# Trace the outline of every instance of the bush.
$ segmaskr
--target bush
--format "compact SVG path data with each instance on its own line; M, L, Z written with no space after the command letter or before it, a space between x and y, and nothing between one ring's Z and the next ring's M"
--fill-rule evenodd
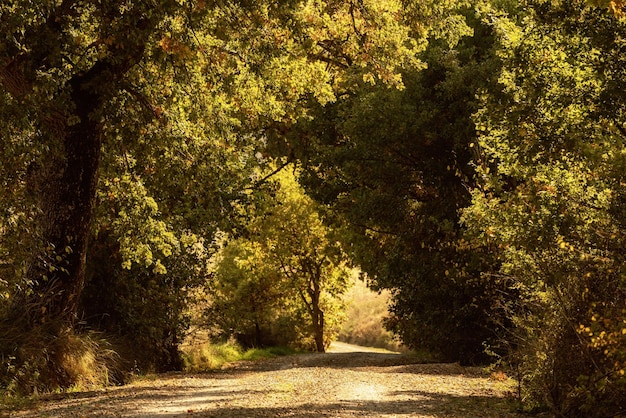
M100 387L123 383L123 376L119 357L108 342L101 335L94 333L78 334L70 330L63 331L59 336L51 336L44 327L37 327L26 333L14 328L5 328L0 349L2 356L2 369L0 373L0 387L5 394L11 396L15 395L19 396L63 390L89 390Z

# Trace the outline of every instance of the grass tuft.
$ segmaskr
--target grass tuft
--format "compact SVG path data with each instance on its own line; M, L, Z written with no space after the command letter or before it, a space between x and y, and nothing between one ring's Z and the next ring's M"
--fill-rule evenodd
M235 342L231 340L224 343L213 343L207 339L198 341L198 340L183 345L182 349L186 372L202 372L221 369L226 364L241 360L253 361L287 355L296 353L292 349L280 347L275 347L259 349L257 348L244 350Z
M47 334L36 328L8 341L20 342L13 350L9 350L3 345L0 350L4 368L0 374L0 393L7 399L56 392L92 390L96 388L122 383L119 378L119 357L109 344L100 334L91 332L77 333L70 329L59 332L56 336Z

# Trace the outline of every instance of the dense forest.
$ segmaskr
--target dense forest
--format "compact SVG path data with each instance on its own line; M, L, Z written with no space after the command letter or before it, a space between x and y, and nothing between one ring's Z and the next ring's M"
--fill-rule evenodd
M0 12L0 390L8 395L68 389L89 374L102 376L101 383L122 384L130 370L165 371L183 368L180 347L194 322L215 340L234 339L244 346L286 346L323 351L338 332L343 316L343 296L357 271L373 290L390 291L391 303L385 325L409 348L427 350L443 361L499 366L518 381L524 410L549 410L561 416L612 416L623 414L626 386L626 5L620 0L258 0L2 0Z

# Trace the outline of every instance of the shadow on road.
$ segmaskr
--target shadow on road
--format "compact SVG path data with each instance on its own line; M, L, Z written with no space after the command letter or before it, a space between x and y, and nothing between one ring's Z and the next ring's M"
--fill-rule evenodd
M122 415L142 418L207 417L229 418L234 417L299 417L303 418L369 416L373 417L387 415L393 410L393 415L415 417L425 416L468 417L478 417L485 418L492 417L509 418L525 416L514 411L514 401L485 396L461 396L420 391L410 391L411 400L389 400L385 401L363 400L356 401L350 400L327 403L304 404L291 407L265 407L252 405L248 407L222 407L210 410L201 410L207 406L207 402L217 402L224 397L236 397L240 399L253 395L270 395L272 391L265 391L261 393L246 391L215 391L199 392L195 389L194 396L181 403L185 412L153 411L148 413L138 412L131 415ZM143 392L133 394L133 400L138 406L144 402L181 402L180 393L170 395L162 393L157 394L146 387ZM115 402L125 398L122 394L118 397L83 399L81 405L84 410L99 411L104 403ZM54 411L55 416L70 416L71 405L67 405L67 409L59 408ZM96 415L102 418L122 416L115 412ZM81 416L92 416L88 414Z
M207 372L211 376L219 379L221 374L230 374L284 370L298 368L311 368L354 369L369 368L388 369L382 371L392 373L405 373L439 375L464 375L468 377L475 377L484 376L482 369L478 367L463 367L456 363L446 363L424 362L423 358L409 354L362 352L351 352L347 353L324 353L302 354L251 362L238 362L221 371Z
M173 373L160 375L153 381L141 381L136 384L99 391L68 394L42 401L41 408L14 416L23 417L164 417L311 417L399 416L418 417L448 416L453 417L519 417L524 416L512 412L512 400L503 399L505 391L493 389L481 369L462 367L457 364L423 363L420 357L404 354L365 351L335 353L301 354L259 361L233 363L223 370L198 374Z

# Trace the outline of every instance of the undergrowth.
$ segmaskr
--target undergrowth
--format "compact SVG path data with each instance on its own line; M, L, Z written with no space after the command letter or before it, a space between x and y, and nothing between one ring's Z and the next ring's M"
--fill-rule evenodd
M382 348L393 351L406 351L406 348L401 345L394 337L392 333L384 328L383 324L385 318L388 314L388 307L390 296L389 292L384 292L378 293L369 289L363 280L355 280L354 284L346 294L345 297L347 303L346 320L338 336L338 339L345 342L369 347Z
M181 349L183 354L184 367L186 372L201 372L220 369L226 364L237 361L253 361L287 355L294 354L295 350L283 347L255 348L244 350L235 342L231 340L223 343L213 343L207 340L203 340L185 344Z

